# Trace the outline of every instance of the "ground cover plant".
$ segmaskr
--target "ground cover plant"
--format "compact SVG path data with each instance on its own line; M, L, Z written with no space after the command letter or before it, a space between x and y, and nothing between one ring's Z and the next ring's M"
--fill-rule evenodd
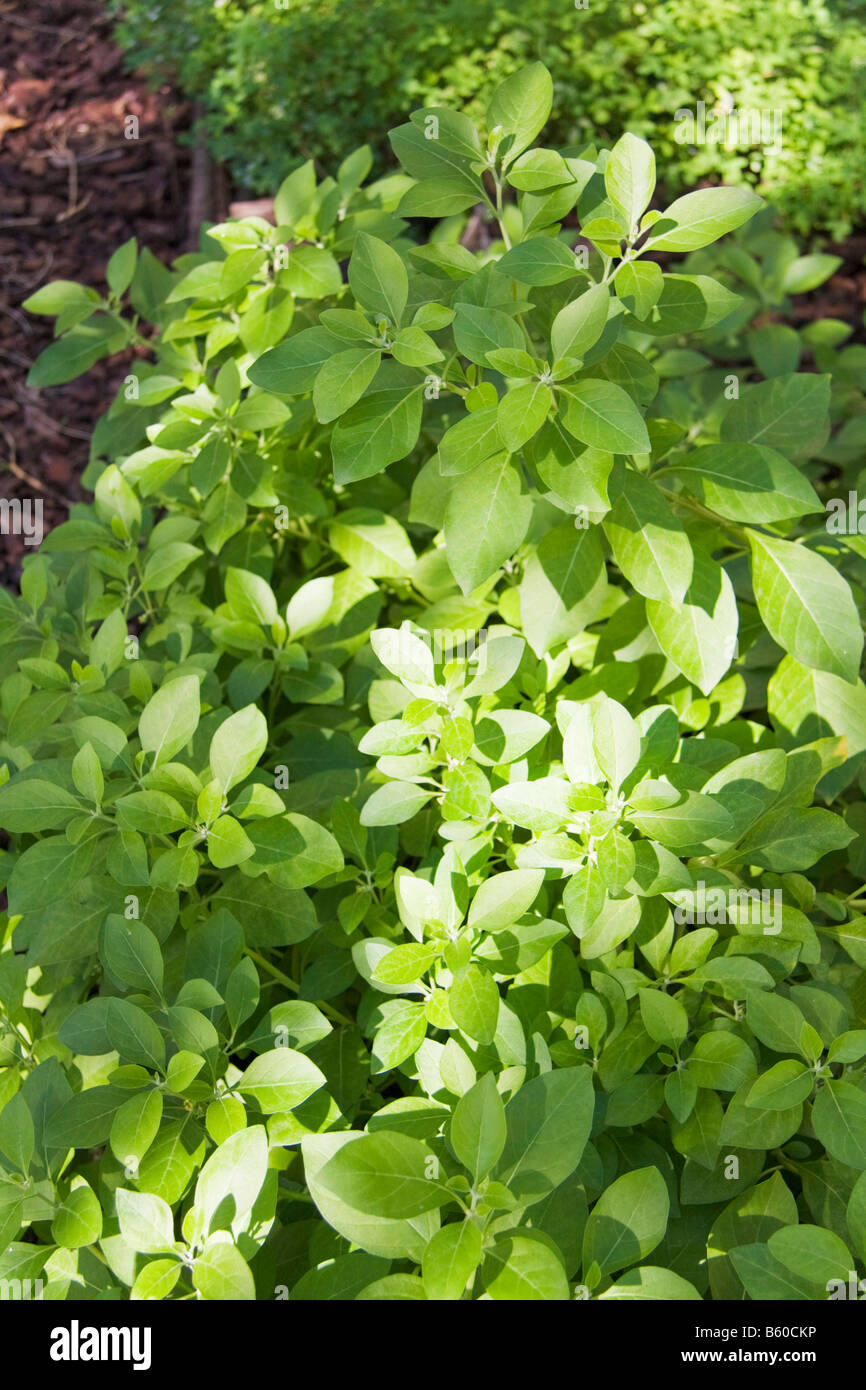
M555 79L549 142L613 142L625 128L651 141L670 197L708 180L761 186L793 230L842 237L861 222L866 203L860 150L866 133L865 40L861 0L720 0L710 7L695 0L597 0L568 3L555 0L433 0L421 9L390 0L363 7L352 0L304 0L283 5L237 0L218 5L201 0L116 0L117 36L133 67L176 76L185 92L199 100L211 147L241 183L268 195L296 161L312 157L330 169L353 145L371 141L380 163L390 154L383 134L415 105L457 105L479 118L496 85L530 61L543 60Z
M87 480L95 494L25 562L20 597L2 592L0 824L8 831L0 983L0 1275L54 1299L819 1299L843 1295L866 1261L866 934L863 843L866 692L861 680L864 543L857 512L866 366L837 320L790 327L791 299L833 273L833 257L802 255L749 190L700 189L655 212L653 151L630 133L609 149L538 146L553 97L548 71L534 64L496 90L481 128L456 111L421 109L390 135L402 171L369 184L370 152L361 148L320 183L308 162L279 187L275 226L254 217L215 226L169 270L129 242L109 262L107 298L66 281L37 290L28 309L56 317L56 339L32 369L35 384L61 383L131 343L144 354L95 432ZM458 238L479 206L499 230L488 251L472 255Z

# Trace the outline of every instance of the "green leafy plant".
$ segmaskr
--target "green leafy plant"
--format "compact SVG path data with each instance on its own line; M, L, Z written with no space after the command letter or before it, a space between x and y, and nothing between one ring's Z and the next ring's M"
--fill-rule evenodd
M863 217L864 189L860 159L866 112L862 75L866 44L857 6L813 0L720 0L710 7L695 0L595 0L584 6L541 0L531 6L508 0L435 0L421 10L394 0L379 0L372 11L349 0L293 0L292 5L263 5L257 0L118 0L116 35L134 67L148 66L159 80L173 74L185 93L201 100L210 146L244 185L269 193L295 161L313 157L329 168L352 144L370 141L380 157L389 157L383 133L415 105L464 106L478 119L497 85L531 61L542 60L551 72L556 90L549 135L554 144L613 141L626 128L651 141L663 170L665 190L672 196L707 179L754 185L775 201L793 230L844 237Z
M365 186L371 155L362 149L320 184L307 163L277 191L277 228L254 218L212 226L170 272L130 243L113 259L105 302L69 285L46 285L28 307L58 315L56 340L32 369L37 386L77 374L91 351L148 346L95 431L87 480L95 493L25 561L20 597L2 593L0 821L9 833L0 998L0 1278L42 1280L46 1298L444 1300L822 1298L866 1258L862 1214L866 1153L863 830L862 540L827 534L823 501L856 466L849 430L863 417L860 367L829 320L798 332L767 320L830 271L766 227L745 231L760 201L745 189L703 189L650 212L656 172L650 146L628 133L610 150L536 147L553 99L549 73L534 65L497 89L482 130L460 114L424 108L391 135L404 172ZM487 252L470 254L458 236L478 208L499 229ZM412 216L435 220L429 239L412 239ZM690 254L663 271L653 252Z

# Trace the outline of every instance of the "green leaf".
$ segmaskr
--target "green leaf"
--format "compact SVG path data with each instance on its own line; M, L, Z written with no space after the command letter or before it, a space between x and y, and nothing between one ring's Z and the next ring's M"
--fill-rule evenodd
M408 298L408 279L406 270L397 252L380 239L363 232L358 236L349 264L348 276L351 289L358 303L373 314L385 314L394 325L399 325Z
M324 327L306 328L272 348L251 365L248 374L250 382L266 391L288 396L298 396L312 390L318 373L323 363L343 349L342 341Z
M276 599L270 585L261 576L248 570L230 566L226 571L225 586L226 600L238 618L269 628L276 620L278 615Z
M74 1095L63 1103L50 1115L45 1128L44 1141L47 1148L94 1147L104 1142L108 1137L115 1112L127 1098L126 1094L117 1088L109 1086L98 1086Z
M848 827L841 818L820 808L782 808L766 814L751 828L736 851L737 857L778 872L788 872L810 867L825 854L846 847L855 837L855 832Z
M848 1167L859 1171L866 1170L866 1094L849 1081L829 1080L824 1082L815 1099L812 1109L812 1122L815 1134L831 1156Z
M38 778L32 778L22 781L13 778L0 788L0 821L8 832L13 834L63 828L73 816L83 810L78 798L62 787Z
M161 1301L167 1299L180 1278L182 1266L176 1259L150 1260L137 1275L133 1283L130 1294L130 1301Z
M366 826L385 826L401 824L409 820L429 802L433 793L411 784L392 782L377 789L364 804L361 813L361 825Z
M791 1272L809 1282L827 1287L828 1282L834 1278L847 1282L849 1272L854 1266L854 1261L844 1242L831 1231L812 1224L800 1224L783 1227L770 1235L767 1246L772 1255Z
M822 510L822 504L812 486L799 470L774 448L754 443L723 444L701 447L670 466L680 480L708 507L719 515L737 522L769 523Z
M35 1141L34 1123L24 1096L18 1092L7 1100L0 1113L0 1153L23 1174L27 1174L34 1151Z
M491 974L471 963L455 981L448 992L448 1006L455 1023L471 1038L482 1043L491 1043L496 1035L500 1003L500 994Z
M553 100L553 83L549 73L542 63L536 62L516 72L497 87L488 105L486 115L488 129L492 132L499 128L505 139L502 146L511 160L530 145L543 127L550 113Z
M532 286L543 286L561 283L580 273L573 253L558 239L547 236L535 236L518 244L501 257L497 265L499 272L510 276L522 283Z
M702 550L694 550L691 582L681 604L672 604L663 600L647 600L647 614L651 628L662 650L689 681L707 696L725 675L735 654L739 615L733 587L727 573Z
M335 354L323 363L316 377L313 392L313 402L317 419L322 423L328 423L342 415L360 399L375 376L381 361L381 351L372 347L348 348Z
M517 322L501 310L458 301L455 305L455 317L453 325L454 339L459 352L473 362L487 366L487 353L493 351L525 349L525 340Z
M688 1015L682 1003L676 998L653 989L641 989L639 993L641 1018L648 1033L657 1042L669 1047L676 1047L685 1040L689 1027Z
M115 320L102 319L98 315L96 323L87 322L73 328L43 350L36 359L26 379L26 386L40 388L64 384L83 374L104 356L125 346L126 330L118 332Z
M494 1075L488 1072L460 1098L452 1114L449 1132L450 1144L457 1158L469 1171L476 1182L487 1175L495 1166L501 1157L506 1141L506 1125L505 1108L497 1089Z
M175 1240L173 1216L170 1205L159 1196L118 1188L115 1197L120 1230L125 1242L134 1250L144 1253L156 1253L173 1249Z
M344 485L374 476L407 455L417 442L421 424L422 396L419 388L399 386L370 392L341 418L333 433L331 441L335 481Z
M556 316L551 327L551 348L553 361L568 357L576 359L583 359L601 336L607 320L610 303L610 293L606 285L598 284L591 287L569 303ZM611 448L610 444L598 447Z
M791 1108L806 1100L812 1091L814 1077L801 1062L790 1059L777 1063L757 1078L746 1097L747 1106L762 1110L783 1110Z
M436 1232L425 1249L422 1264L422 1275L427 1298L439 1301L458 1301L482 1259L482 1238L480 1229L467 1220L446 1225Z
M441 948L435 944L408 943L394 948L379 961L373 972L374 981L395 985L409 984L422 977L440 956Z
M748 1026L762 1044L774 1051L785 1053L801 1053L801 1038L806 1021L802 1012L794 1002L777 993L756 990L749 993L747 1000L747 1014Z
M103 1227L102 1209L96 1195L83 1178L74 1179L70 1190L57 1205L51 1229L52 1237L57 1245L69 1249L76 1249L94 1244L100 1239Z
M538 545L528 556L519 590L522 628L533 651L539 656L578 635L598 616L608 591L603 552L598 528L577 529L566 521L547 531Z
M595 1263L604 1274L617 1271L646 1258L665 1236L670 1205L667 1186L659 1169L655 1167L644 1167L624 1174L606 1188L590 1212L583 1239L583 1266L585 1272Z
M762 200L748 189L732 187L719 187L695 191L675 200L665 211L653 229L648 242L654 250L677 251L692 251L705 246L749 220L762 204Z
M863 645L863 635L855 603L847 583L827 559L803 546L758 532L750 532L753 584L760 614L771 636L798 661L804 665L827 671L851 683L857 680Z
M570 1295L568 1283L560 1256L547 1244L529 1234L521 1234L506 1237L495 1243L488 1253L483 1271L486 1292L494 1301L567 1301Z
M210 862L217 868L227 868L244 862L254 854L255 846L237 820L227 815L221 815L207 830L207 851Z
M861 680L853 685L832 674L805 666L788 656L783 659L770 680L768 688L768 709L773 725L785 747L823 735L845 735L848 756L852 758L866 749L866 688Z
M117 822L121 830L160 834L168 834L181 829L189 824L189 817L177 800L166 793L154 791L141 791L118 798L114 805L118 813Z
M532 512L532 500L525 490L520 473L507 455L487 460L459 479L449 496L444 527L449 567L464 594L470 594L492 575L518 549L526 534Z
M372 1058L374 1064L371 1069L374 1075L394 1068L416 1053L424 1041L427 1030L427 1013L424 1005L401 1000L387 1006L389 1010L384 1022L376 1031L373 1041Z
M161 994L163 981L163 960L158 940L148 928L138 921L114 914L107 917L102 930L100 953L108 970L124 985L150 993L158 998Z
M465 416L445 432L439 444L439 457L442 473L447 476L468 473L478 464L501 452L505 446L499 423L499 408L495 406L486 406Z
M255 1301L255 1287L252 1272L237 1247L233 1245L218 1244L209 1248L195 1260L192 1273L193 1284L205 1301Z
M495 874L481 884L473 899L468 918L469 926L482 931L495 932L512 925L531 907L537 896L544 878L543 870L512 870Z
M44 285L22 303L22 307L29 313L41 315L58 316L72 307L84 305L88 313L92 312L93 306L100 302L100 297L95 290L72 281L56 280Z
M730 1251L730 1257L735 1271L752 1300L798 1301L815 1299L817 1286L814 1282L792 1272L774 1256L768 1246L755 1243L742 1245Z
M638 725L623 706L615 700L603 698L595 710L593 716L593 753L600 769L617 793L640 760L641 740Z
M629 818L643 835L659 841L664 847L677 852L683 852L729 833L733 824L730 814L721 803L708 796L689 791L683 800L677 804L653 811L629 812Z
M553 397L548 387L539 380L509 389L499 403L497 415L499 431L506 448L512 453L518 453L543 425L553 402Z
M279 1047L255 1057L246 1068L236 1087L240 1093L254 1098L264 1113L293 1109L326 1084L326 1078L319 1068L303 1054L287 1047Z
M636 228L639 219L649 204L655 188L655 159L651 147L643 140L627 132L615 144L604 170L605 189L609 199L625 218L630 228Z
M585 1066L543 1073L524 1084L506 1107L507 1135L506 1144L495 1174L522 1202L536 1200L565 1180L579 1164L589 1136L594 1107L594 1093L591 1070Z
M721 436L723 443L741 443L765 446L796 458L809 456L822 449L829 435L830 377L811 373L790 373L775 377L768 381L746 386L738 398L732 402L722 421Z
M598 379L586 379L560 389L566 405L562 417L567 430L580 441L592 447L613 453L642 454L650 452L650 443L643 417L629 394L620 387L611 382Z
M717 1031L703 1034L697 1041L688 1059L688 1071L699 1086L716 1090L735 1091L746 1082L754 1079L757 1067L753 1053L745 1041L733 1033Z
M211 739L209 754L210 768L224 794L248 776L258 763L267 746L268 738L267 723L263 714L253 705L247 705L224 720Z
M158 547L149 557L142 576L143 588L150 590L165 590L203 553L200 548L184 542L175 542Z
M165 1056L165 1042L159 1028L152 1018L140 1007L125 999L111 998L107 1012L106 1025L109 1039L123 1061L140 1064L153 1070L162 1070Z
M219 1230L231 1230L234 1235L247 1229L255 1204L266 1178L268 1147L266 1131L262 1125L254 1125L229 1136L210 1156L200 1171L195 1190L195 1210L200 1217L204 1234Z
M287 266L280 276L280 283L297 296L301 298L321 299L339 293L342 287L342 278L338 263L330 253L320 248L307 245L302 245L291 249Z
M683 602L691 584L694 570L694 554L684 528L663 495L654 483L627 468L621 475L621 489L603 525L617 564L630 583L644 597L676 605Z
M701 1301L701 1296L696 1287L674 1271L654 1266L642 1265L629 1271L598 1296L599 1301Z
M104 779L99 759L91 744L87 741L79 750L72 762L72 777L77 789L81 795L98 806L101 801L104 790Z
M416 562L415 552L404 529L394 518L372 508L352 508L342 513L329 529L330 545L345 561L360 573L373 578L401 578L412 572Z
M139 719L138 730L142 750L153 754L153 767L169 761L189 742L198 726L200 715L199 680L196 675L179 676L158 689L145 706Z
M410 1219L437 1208L453 1198L451 1192L431 1174L438 1174L438 1163L421 1141L393 1132L381 1131L354 1139L334 1154L319 1172L318 1181L325 1190L360 1211L391 1219Z
M743 1299L743 1288L726 1253L738 1246L756 1242L765 1243L772 1232L789 1223L796 1223L798 1215L796 1202L778 1171L768 1179L734 1198L714 1221L707 1243L710 1286L715 1299Z
M125 1168L136 1169L156 1137L163 1114L163 1098L161 1092L154 1090L144 1090L136 1093L117 1110L112 1121L109 1140L112 1153Z

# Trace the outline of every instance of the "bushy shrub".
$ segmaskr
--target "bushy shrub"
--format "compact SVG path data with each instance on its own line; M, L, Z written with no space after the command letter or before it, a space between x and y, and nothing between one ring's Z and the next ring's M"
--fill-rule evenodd
M594 0L583 10L558 0L433 0L419 7L392 0L361 6L353 0L309 0L284 6L237 0L216 7L207 0L123 0L119 37L134 63L177 72L185 90L205 100L213 150L253 189L269 192L299 159L317 158L328 168L356 143L373 142L377 157L388 153L381 134L419 104L465 105L476 118L496 84L529 60L542 60L555 78L551 138L556 143L611 141L626 127L653 142L670 196L705 179L760 185L794 229L844 235L866 208L861 152L866 134L866 42L861 9L808 0L722 0L710 6L695 0ZM696 110L704 102L709 143L694 143L676 113ZM763 136L746 121L721 127L713 111L764 115ZM774 111L779 113L781 144L775 144Z
M798 331L770 319L834 268L763 226L705 250L754 214L759 200L741 189L696 191L653 214L654 156L635 136L572 156L532 145L551 107L550 77L533 66L498 89L481 135L465 117L421 110L391 137L406 174L364 187L370 156L362 150L321 184L305 164L277 192L278 229L254 218L214 226L170 272L129 243L110 262L105 303L70 283L45 286L29 308L58 315L57 341L33 368L36 384L60 380L129 341L153 347L96 429L89 476L96 493L26 561L20 598L3 594L0 821L9 832L0 992L0 1278L43 1278L46 1297L375 1299L818 1298L863 1261L866 1152L863 837L862 537L826 532L821 493L855 483L865 368L832 320ZM473 255L454 238L477 203L501 224L489 251ZM443 218L430 240L412 240L411 217ZM693 254L667 274L649 257L660 250ZM583 238L560 226L575 211Z

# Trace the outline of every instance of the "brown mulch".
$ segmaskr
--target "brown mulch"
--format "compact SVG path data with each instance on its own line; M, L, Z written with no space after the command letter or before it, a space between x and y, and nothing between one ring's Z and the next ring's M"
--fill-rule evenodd
M145 79L125 73L121 54L110 38L110 24L100 0L0 0L0 497L42 497L45 530L66 518L69 503L84 496L78 480L87 461L89 435L128 370L129 356L99 363L83 377L64 386L35 390L24 385L30 364L52 340L53 320L22 312L20 305L37 288L53 279L73 279L105 292L104 266L115 248L134 235L164 262L186 249L190 151L177 137L189 127L189 110L168 86L151 91ZM20 536L0 536L0 580L13 583L25 548ZM126 138L135 128L129 117L138 118L138 139Z

